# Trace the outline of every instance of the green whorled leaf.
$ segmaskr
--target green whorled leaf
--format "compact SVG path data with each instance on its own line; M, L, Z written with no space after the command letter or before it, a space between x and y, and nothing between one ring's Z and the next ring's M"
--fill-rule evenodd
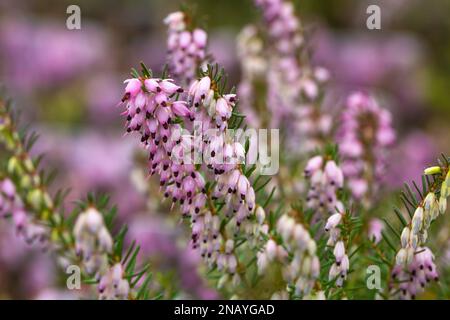
M126 278L130 280L130 284L131 288L134 288L139 282L144 275L146 275L150 268L150 264L146 264L142 269L141 271L135 273L128 276Z
M129 260L125 267L125 271L126 273L130 273L133 272L136 266L137 258L137 256L140 251L140 247L138 244L134 250Z
M382 232L382 237L384 240L393 251L395 254L397 251L395 247L392 243L392 242L386 234L385 232Z
M257 167L256 164L254 164L251 166L246 170L244 170L244 175L248 178L250 177L252 173L256 170Z
M408 224L407 223L400 210L396 207L394 207L394 211L398 219L402 225L402 227L404 227Z
M264 203L261 206L264 208L266 208L269 204L273 197L276 190L276 187L273 187L272 190L269 195L266 199Z
M113 252L115 256L121 257L123 249L124 239L128 231L128 228L125 224L120 230L118 234L115 238L114 247Z
M147 68L147 67L144 62L140 61L141 71L144 77L147 78L152 78L152 73L151 69Z
M98 283L97 279L93 278L86 278L88 279L83 279L83 283L91 285L96 284Z
M416 207L414 205L403 192L402 192L400 196L400 200L404 203L403 204L407 211L410 218L411 220L412 218Z
M58 171L55 169L53 169L47 173L43 170L40 171L40 173L41 179L44 185L48 186L52 184L55 180L58 175Z
M27 138L24 144L25 148L25 149L28 153L32 148L39 138L39 134L33 131Z
M130 72L132 77L135 78L139 78L140 76L137 70L133 68L131 68L131 72Z
M244 144L244 149L246 154L248 153L250 145L250 139L247 137Z
M75 207L65 219L66 224L69 226L73 226L75 222L75 221L79 214L79 210L76 208Z
M254 188L256 189L254 190L255 192L256 193L263 189L272 179L270 176L268 179L259 186Z
M56 208L60 207L67 197L71 191L71 188L66 188L64 189L58 189L54 197L53 202L54 200L54 205Z
M427 184L425 175L423 175L421 176L422 186L422 195L426 195L428 192Z
M111 229L113 224L113 222L116 216L118 211L116 206L114 206L108 210L104 216L105 225L106 225L108 229ZM101 211L104 212L105 208Z
M412 203L414 207L417 207L419 203L418 198L417 200L417 195L413 192L409 185L405 183L404 186L407 193L409 197L409 199Z
M388 220L387 218L382 218L382 219L392 232L396 237L398 239L402 238L401 237L397 230L396 230Z
M126 253L122 259L122 262L121 262L124 266L127 263L128 259L133 251L136 245L136 240L133 240Z
M412 182L414 187L421 199L419 200L423 200L426 195L426 192L422 193L422 192L417 185L415 181Z
M149 272L146 277L144 281L140 287L136 297L138 299L148 298L149 297L145 295L148 290L148 286L151 280L153 275Z

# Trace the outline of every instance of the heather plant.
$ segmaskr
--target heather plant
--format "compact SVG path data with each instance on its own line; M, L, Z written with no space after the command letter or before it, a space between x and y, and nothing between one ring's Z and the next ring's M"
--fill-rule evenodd
M396 140L391 113L368 92L355 92L349 95L336 118L342 120L333 124L334 114L322 104L331 74L322 67L313 66L305 49L308 40L292 3L285 0L254 0L261 15L261 24L244 27L237 40L242 77L236 89L228 84L226 72L208 51L208 33L195 26L195 17L183 10L169 14L164 22L167 26L167 63L158 75L142 62L125 82L119 107L124 121L124 134L135 136L145 159L135 165L149 177L138 182L144 186L141 195L159 203L148 208L165 210L169 219L182 222L187 237L180 237L201 259L199 273L222 297L230 299L415 299L425 293L441 298L446 296L445 289L439 288L439 266L435 247L436 226L447 209L447 199L450 193L449 157L443 156L436 165L425 169L421 184L407 185L397 201L382 191L389 150ZM108 198L90 195L70 213L65 212L65 189L52 196L48 191L51 176L40 170L40 158L29 155L37 135L20 131L10 103L3 99L0 103L0 137L4 146L5 160L0 169L0 216L11 220L19 237L50 252L62 266L76 265L82 268L84 283L94 285L99 299L146 299L164 297L165 284L152 277L151 266L136 267L140 245L126 238L127 227L118 228L113 222L116 210L108 205ZM283 138L278 145L270 144L272 153L281 150L280 169L273 176L267 175L263 164L251 158L260 159L254 140L243 133L251 126L255 129L278 128ZM367 283L367 270L374 265L379 268L382 286L373 290ZM403 204L404 210L398 208L398 200Z
M139 246L134 242L128 247L124 247L124 239L127 232L126 226L121 227L113 239L112 235L113 221L117 209L108 205L108 197L103 196L97 198L90 194L87 199L79 202L76 208L67 215L64 211L64 201L68 190L60 190L53 196L49 195L48 188L53 176L40 168L42 156L34 157L28 153L37 139L36 133L28 133L19 129L10 102L2 99L0 103L0 138L7 156L1 176L0 205L1 218L10 220L16 230L18 236L28 243L39 247L53 256L64 271L71 265L78 266L83 272L83 282L97 287L89 296L97 295L101 299L132 299L149 298L150 292L147 287L152 276L147 266L136 268L136 262Z

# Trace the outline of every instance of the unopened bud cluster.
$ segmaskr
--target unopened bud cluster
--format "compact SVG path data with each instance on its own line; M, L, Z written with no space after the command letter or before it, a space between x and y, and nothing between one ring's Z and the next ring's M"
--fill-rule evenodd
M278 244L274 239L269 239L262 251L257 254L257 261L258 271L261 275L266 270L269 264L276 261L282 265L282 270L283 276L287 284L295 288L294 295L305 298L311 295L315 284L320 272L320 263L316 253L316 243L311 237L308 231L300 224L295 222L295 220L287 215L284 215L278 220L276 229L282 240L282 244ZM274 294L274 299L281 299L289 293L283 291Z
M376 218L372 218L369 223L368 237L374 244L378 244L382 239L382 233L385 227L383 221L380 221L382 220Z
M127 300L130 290L130 286L128 280L124 278L125 272L123 267L121 263L116 263L116 264L108 268L104 275L100 279L98 287L99 295L99 299L104 300L114 300L116 299L121 300Z
M50 232L47 226L37 223L27 212L21 197L17 194L15 185L10 179L6 178L0 180L0 218L2 217L6 218L11 217L16 229L18 235L24 239L29 244L37 243L42 249L47 250L49 245L49 236Z
M439 191L439 200L434 191L430 191L416 209L411 220L410 224L404 227L401 234L401 249L397 252L396 259L396 265L392 271L392 275L396 280L400 281L399 287L401 291L400 297L407 299L416 297L418 293L422 292L426 284L432 280L438 280L438 273L434 261L434 256L430 249L424 246L428 237L428 231L432 222L441 214L444 214L447 208L446 204L450 189L450 173L447 173L440 186ZM425 174L428 173L426 169Z
M265 48L263 40L256 26L252 25L248 25L242 29L237 38L237 53L240 63L242 75L237 90L239 97L239 106L241 111L246 114L246 122L253 127L258 128L262 126L263 119L259 113L254 108L255 104L258 99L255 92L255 86L259 83L265 83L265 73L268 68L268 61L265 55Z
M427 284L432 281L438 281L439 278L436 266L434 262L435 257L428 247L417 247L416 250L409 248L408 249L402 248L397 257L396 264L392 271L392 275L395 285L391 283L391 289L399 299L414 299L418 294L422 292Z
M202 65L206 57L207 33L203 30L198 28L191 31L188 28L188 18L184 12L179 11L169 14L164 21L168 28L168 37L167 41L169 65L169 72L176 80L185 80L187 85L195 78L197 69Z
M338 199L337 195L337 191L343 187L344 183L344 176L339 166L332 160L327 160L320 156L315 156L309 160L304 170L304 175L309 181L310 185L307 197L307 207L314 210L317 218L326 217L335 211L336 206L342 205Z
M329 271L329 280L334 281L338 287L341 287L346 279L350 265L349 257L346 252L346 247L345 242L341 234L341 228L345 214L346 214L343 206L338 206L336 213L329 217L326 223L325 227L325 231L329 232L329 236L328 240L327 245L333 248L334 261Z
M320 262L316 253L317 247L316 242L311 237L309 232L302 224L298 223L291 217L284 215L277 221L277 232L280 234L287 251L292 255L292 259L286 265L283 269L283 275L287 282L294 285L295 289L295 295L305 297L311 296L315 284L320 274ZM283 257L285 260L287 257Z
M98 278L105 272L108 267L108 254L112 252L113 240L109 232L104 223L103 215L96 209L91 207L80 213L75 223L73 231L75 239L75 249L77 254L82 260L85 269L88 274L94 274Z
M301 57L306 54L303 49L304 38L300 21L296 16L293 3L285 0L255 0L256 6L261 9L264 20L264 25L267 36L267 41L265 50L266 54L265 58L267 66L265 80L267 95L267 108L271 111L270 126L277 128L285 124L293 133L287 143L295 147L295 151L299 153L306 153L323 146L323 138L329 134L331 129L331 117L321 111L317 103L320 96L321 86L330 79L328 71L321 67L312 67ZM261 59L245 59L243 63L253 63L253 65L263 65ZM248 85L239 87L244 92L251 92ZM241 47L247 43L240 41ZM241 50L241 52L252 52L249 50ZM254 42L247 42L248 46ZM251 57L249 54L244 57Z
M350 190L353 196L356 200L364 200L368 206L373 198L378 192L380 186L381 180L386 168L386 154L388 147L392 145L395 140L395 133L392 127L392 117L389 111L380 107L374 98L362 92L357 92L350 95L346 103L345 109L342 115L342 121L337 139L339 143L339 151L342 158L342 169Z

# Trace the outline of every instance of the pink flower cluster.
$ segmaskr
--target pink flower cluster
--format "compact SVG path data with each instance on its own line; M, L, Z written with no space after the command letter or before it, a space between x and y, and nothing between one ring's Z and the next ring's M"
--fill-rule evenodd
M198 206L203 205L206 197L200 196L194 200L196 194L204 189L205 183L203 177L196 171L193 163L174 162L172 155L174 149L183 152L185 148L174 148L189 138L182 135L182 127L178 124L173 123L176 117L180 117L184 119L194 119L194 113L189 109L186 101L179 100L175 101L171 96L184 91L170 79L158 79L154 78L144 79L127 79L124 100L126 107L125 114L127 121L127 132L138 131L141 137L141 141L149 153L149 170L152 175L159 174L161 186L166 186L165 193L166 197L171 196L173 203L179 201L183 205L186 199Z
M232 94L219 95L212 87L211 79L207 76L193 83L189 91L189 101L197 110L197 114L201 122L201 128L203 139L202 152L207 166L215 176L214 179L217 183L212 194L213 199L223 199L227 205L227 214L236 213L235 220L237 226L255 210L255 193L248 179L241 171L241 166L245 160L245 150L241 143L232 138L227 135L228 121L232 114L232 110L236 101L236 96Z
M292 54L296 52L300 48L303 43L303 38L300 29L300 22L294 14L294 8L292 3L282 0L255 0L255 3L262 11L270 39L274 41L273 45L280 54L295 58Z
M268 68L266 77L267 85L267 105L272 114L271 127L278 127L283 120L286 120L294 109L302 92L304 86L308 93L316 91L309 81L306 86L302 80L303 70L300 65L298 58L299 50L303 42L303 36L300 30L300 21L295 17L292 3L281 0L269 1L271 0L255 0L255 5L261 9L264 19L269 40L269 47L273 53L268 60Z
M319 147L323 147L328 138L329 137L333 127L333 120L332 115L322 110L313 104L308 103L300 105L297 109L294 110L294 116L295 122L292 124L296 133L296 138L291 138L291 145L297 149L299 149L299 152L305 154L309 154Z
M395 140L395 133L392 127L392 120L391 113L387 110L380 107L374 98L364 93L357 92L352 94L348 97L345 110L342 116L342 121L339 133L337 139L340 147L339 151L342 158L342 169L347 180L350 189L354 198L359 200L374 196L377 194L381 180L386 168L386 152L388 147L392 145Z
M317 280L320 274L320 262L316 252L317 248L317 244L311 236L309 232L302 224L298 223L291 217L284 215L277 221L277 232L280 234L287 251L292 258L283 266L283 276L288 283L294 285L295 289L295 295L305 297L311 295ZM286 253L282 259L287 260L288 254Z
M110 300L115 299L124 300L128 299L128 297L130 290L130 285L127 279L124 278L125 272L123 267L121 263L117 263L109 268L106 272L101 278L98 287L99 295L99 299L104 300Z
M315 210L316 217L328 217L329 214L336 212L336 207L340 202L337 196L337 191L343 187L344 183L344 176L342 171L335 161L325 159L321 156L315 156L309 160L304 170L305 177L310 181L310 188L307 197L307 207Z
M331 117L323 112L317 104L320 97L321 87L329 78L329 73L326 69L309 65L303 58L303 33L301 29L300 22L295 15L293 3L283 0L255 0L256 6L260 8L263 14L268 41L266 41L264 50L259 49L263 37L258 37L257 31L247 28L250 32L243 33L239 43L243 70L244 70L244 79L239 88L245 99L243 109L249 110L248 104L255 103L256 99L252 98L253 90L251 83L258 75L258 81L264 81L267 88L267 108L271 111L270 126L274 128L286 126L288 131L293 133L287 137L288 147L292 147L299 154L308 153L318 147L322 147L332 128ZM255 114L250 114L251 119L255 118ZM249 75L249 70L255 73Z
M195 78L197 70L205 60L206 56L207 33L203 30L198 28L191 31L187 29L187 17L185 13L179 11L169 14L164 21L168 26L168 38L167 42L169 62L169 72L176 80L186 80L186 84L190 84L190 81Z
M90 208L79 214L74 226L73 232L75 240L75 249L76 253L82 260L85 271L89 274L94 274L98 279L105 272L109 265L108 262L108 254L112 252L113 240L107 228L106 228L102 214L96 208Z
M234 242L227 241L220 229L221 219L210 202L219 199L225 203L225 216L232 218L237 229L242 223L256 209L255 193L248 179L241 171L241 165L245 159L245 151L243 145L227 136L228 123L237 97L233 94L221 94L214 88L218 87L208 75L191 83L186 100L174 101L172 97L183 90L169 79L128 79L124 99L126 107L124 114L127 118L127 132L136 131L140 133L143 144L149 152L150 172L159 176L165 197L170 198L174 204L179 202L183 216L191 218L192 236L192 246L200 251L203 258L211 265L216 264L234 275L237 265L237 260L233 253ZM207 192L205 178L212 174L212 180L217 182L211 194ZM204 156L204 162L196 162L198 153ZM173 123L176 117L184 121L184 127L178 123ZM200 131L201 140L194 138L194 131ZM204 165L208 170L203 174L200 170Z
M49 231L46 226L36 223L26 212L22 199L17 195L14 183L10 179L7 178L0 180L0 216L5 218L11 216L16 228L18 235L24 239L29 244L38 243L44 250L48 250L49 243L48 239Z
M343 206L341 204L337 206L336 212L328 218L325 227L325 231L329 232L329 237L326 245L333 248L334 261L329 271L329 280L335 282L338 287L342 287L344 282L347 278L348 273L350 265L349 257L346 253L346 248L344 240L341 234L341 228L345 214L346 214Z
M412 254L409 258L405 257L404 260L399 261L392 271L392 278L397 283L391 285L394 292L397 288L401 290L396 294L398 298L405 299L413 299L421 292L423 292L425 285L432 281L438 281L439 278L434 260L434 255L428 247L418 247L416 253Z
M125 278L125 271L123 266L120 262L111 265L109 259L112 252L114 242L109 231L106 226L102 213L93 207L89 207L78 216L74 226L73 232L75 240L75 250L78 257L80 257L85 272L90 275L94 275L98 283L97 289L99 295L99 299L127 299L130 292L130 284L129 279Z
M374 244L378 244L382 239L382 233L385 227L384 222L381 220L376 218L372 218L369 223L368 236L368 237Z

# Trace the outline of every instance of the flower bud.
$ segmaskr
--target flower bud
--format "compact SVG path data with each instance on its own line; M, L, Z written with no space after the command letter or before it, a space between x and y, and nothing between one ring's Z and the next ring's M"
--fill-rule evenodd
M325 231L328 231L333 228L336 228L339 223L340 223L342 216L340 213L336 213L334 214L328 218L327 222L325 226Z
M277 245L274 240L271 239L267 241L266 248L267 255L269 260L272 261L275 259L277 252Z
M438 166L432 166L434 167L429 167L424 170L424 174L426 175L430 175L437 174L441 172L441 168Z
M406 248L408 245L410 237L410 229L408 227L404 227L402 232L401 235L401 242L402 248Z
M424 218L424 212L423 207L421 207L419 206L416 210L413 216L412 221L412 231L414 234L418 234L422 227L423 222Z

